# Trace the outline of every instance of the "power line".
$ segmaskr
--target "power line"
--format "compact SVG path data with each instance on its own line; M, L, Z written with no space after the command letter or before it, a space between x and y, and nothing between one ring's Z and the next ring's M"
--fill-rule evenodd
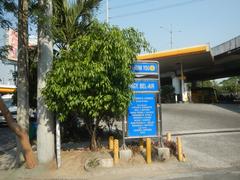
M147 0L149 1L144 0L142 1L134 2L120 5L118 6L114 6L109 9L113 10L111 9L117 9L122 8L129 7L141 4L148 3L154 1L160 1L158 0Z
M148 13L150 13L154 11L156 11L168 9L172 8L186 5L194 3L201 1L205 1L203 0L188 0L190 1L180 2L182 3L177 3L173 4L160 7L156 8L148 9L149 10L138 11L126 14L119 15L111 17L110 18L112 19L126 17L136 15Z

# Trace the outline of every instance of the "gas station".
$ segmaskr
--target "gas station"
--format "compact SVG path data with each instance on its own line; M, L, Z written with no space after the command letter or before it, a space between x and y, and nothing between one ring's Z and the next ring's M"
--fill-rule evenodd
M161 84L170 84L174 87L175 91L175 98L176 102L181 101L185 102L189 100L188 99L186 83L192 83L193 86L196 81L200 81L209 80L228 77L240 75L240 35L224 43L212 48L208 45L198 45L196 46L170 50L141 55L137 56L137 60L148 61L158 61L160 66L160 70Z

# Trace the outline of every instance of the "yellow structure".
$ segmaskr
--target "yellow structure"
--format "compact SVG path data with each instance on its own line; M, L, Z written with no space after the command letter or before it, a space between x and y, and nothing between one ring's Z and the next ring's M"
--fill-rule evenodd
M171 140L171 133L168 132L167 135L167 141L170 142Z
M114 157L114 162L115 164L118 163L119 159L119 140L118 139L114 139L114 147L113 151Z
M139 142L140 146L140 150L142 150L144 147L144 143L143 138L140 138Z
M4 85L0 85L0 93L14 93L16 90L16 86L12 86L8 85L10 86Z
M182 162L183 160L183 156L182 145L181 138L179 137L177 137L177 150L178 156L178 160Z
M146 141L146 158L147 164L150 164L152 162L151 153L151 138L147 138Z
M195 54L199 54L204 53L209 51L209 46L207 45L201 45L197 46L189 47L179 49L175 49L164 51L158 52L147 54L145 54L137 56L137 60L160 60L160 59L164 60L166 58L180 56L191 55Z
M113 150L114 142L114 137L113 136L109 136L109 149L112 150Z

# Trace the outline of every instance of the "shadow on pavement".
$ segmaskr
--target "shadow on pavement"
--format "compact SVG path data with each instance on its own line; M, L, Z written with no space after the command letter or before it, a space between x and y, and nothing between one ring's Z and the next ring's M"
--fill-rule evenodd
M217 106L228 110L233 112L240 113L240 104L214 104Z

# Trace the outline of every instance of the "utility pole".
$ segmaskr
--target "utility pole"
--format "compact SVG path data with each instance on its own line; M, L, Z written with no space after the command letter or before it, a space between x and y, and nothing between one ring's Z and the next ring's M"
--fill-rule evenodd
M106 0L106 23L109 23L109 4L108 0Z
M178 32L182 32L180 30L174 31L173 30L172 23L170 26L170 29L162 26L160 26L160 28L166 30L169 34L170 32L170 47L172 50L173 46L173 33Z

